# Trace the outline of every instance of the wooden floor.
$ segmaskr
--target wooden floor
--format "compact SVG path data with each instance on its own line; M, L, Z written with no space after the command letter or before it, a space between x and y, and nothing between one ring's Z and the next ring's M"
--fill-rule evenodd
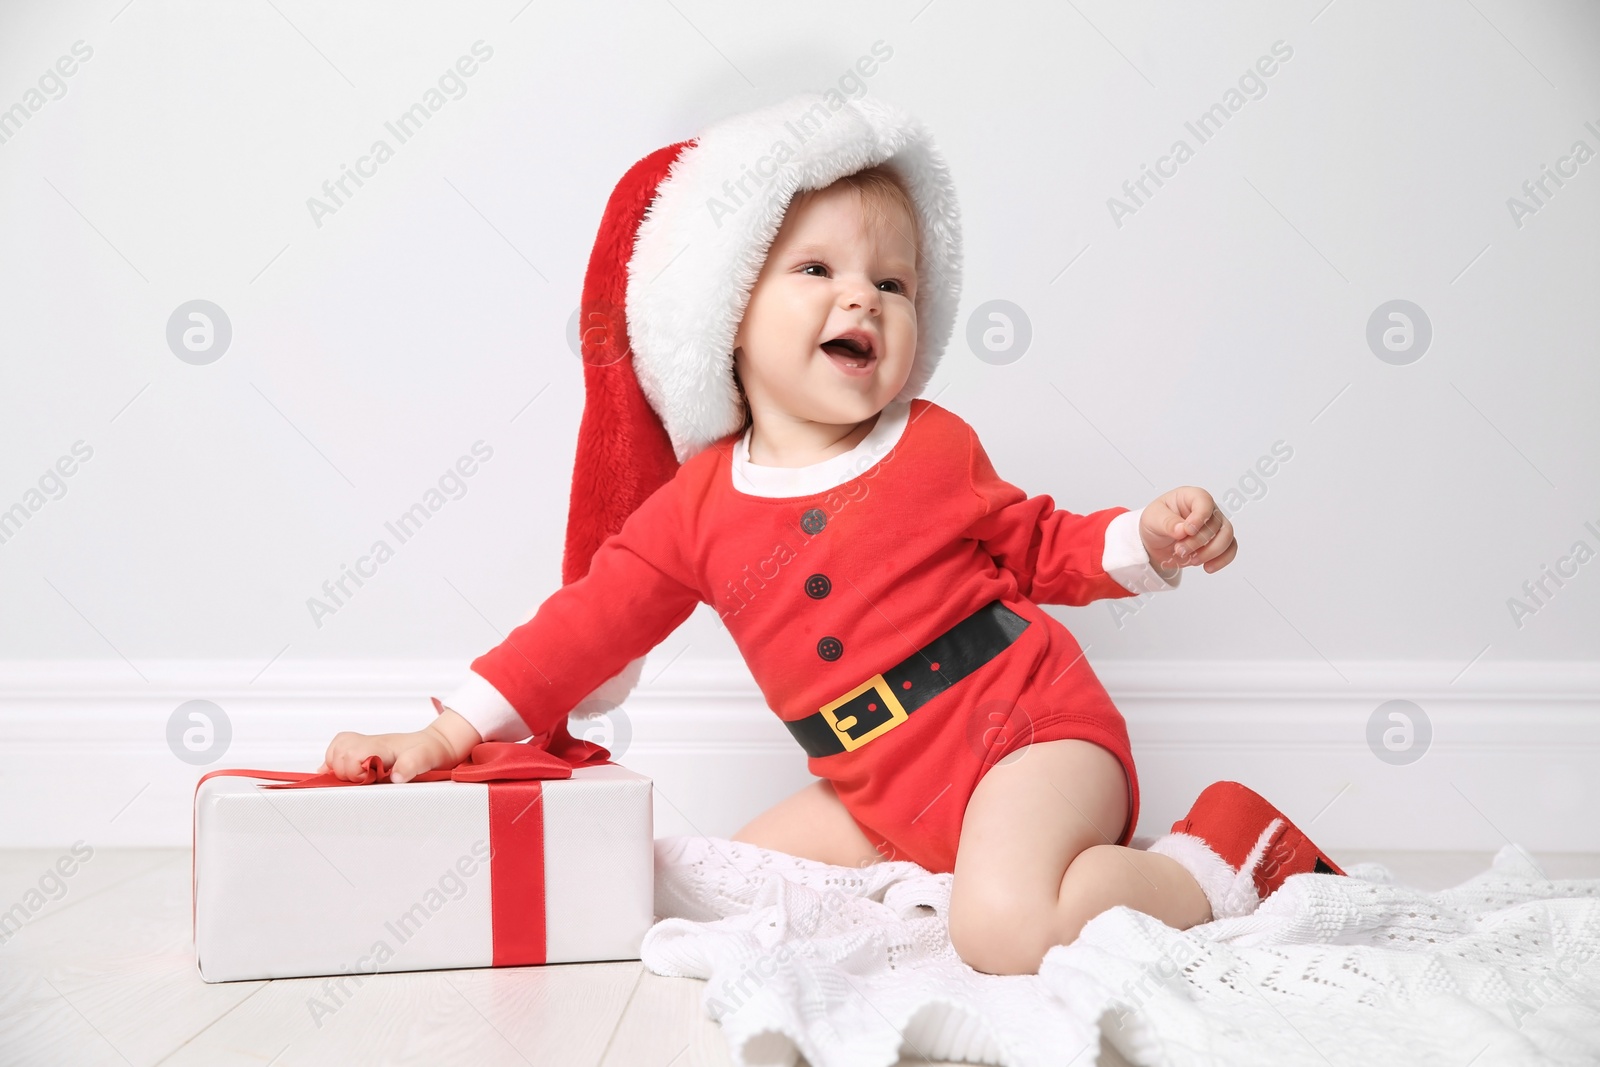
M188 849L97 849L0 949L0 1064L137 1065L192 1065L429 1064L689 1067L730 1063L721 1032L699 1006L703 981L657 977L636 962L368 975L333 1015L315 1019L308 1004L326 978L207 984L197 974L190 935L190 857ZM1428 888L1450 886L1487 866L1487 853L1341 853L1341 860L1376 859L1389 865L1404 882ZM23 900L64 853L50 850L0 850L0 912ZM1541 857L1552 877L1600 877L1600 855Z

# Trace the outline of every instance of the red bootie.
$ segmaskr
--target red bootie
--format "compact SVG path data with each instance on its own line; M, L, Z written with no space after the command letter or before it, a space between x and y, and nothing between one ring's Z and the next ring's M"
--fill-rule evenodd
M1147 851L1167 855L1182 865L1195 878L1211 906L1214 920L1251 914L1263 899L1278 889L1290 875L1304 873L1345 875L1306 835L1261 796L1237 782L1222 781L1204 788L1186 817L1173 824L1171 833L1156 840Z

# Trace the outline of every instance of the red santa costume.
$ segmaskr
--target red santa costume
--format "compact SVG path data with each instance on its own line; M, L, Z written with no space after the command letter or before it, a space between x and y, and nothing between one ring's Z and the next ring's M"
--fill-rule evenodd
M1116 840L1127 845L1137 822L1139 791L1124 721L1066 627L1039 607L1175 589L1182 572L1164 576L1152 566L1139 535L1137 514L1119 506L1077 515L999 478L972 427L951 411L920 397L952 333L960 288L960 219L947 167L919 122L878 100L810 93L714 124L698 137L656 151L631 167L610 196L586 275L581 313L586 392L569 516L563 585L499 645L475 659L459 687L444 701L491 741L561 734L569 714L599 713L619 704L636 684L644 656L704 603L716 608L768 702L881 855L952 872L965 805L985 772L1021 745L1062 738L1083 738L1111 750L1127 772L1130 813ZM917 293L918 340L910 379L853 450L811 466L779 469L750 463L743 406L732 377L732 339L791 197L878 163L896 171L911 193L922 235ZM1239 879L1238 860L1213 873Z
M1166 585L1147 563L1132 512L1118 506L1083 516L1055 508L1050 496L1030 497L998 476L969 424L924 398L891 404L856 449L809 468L762 468L747 462L748 437L728 437L691 458L597 550L585 577L554 592L531 619L470 665L476 678L447 702L491 740L547 733L595 687L664 639L703 602L716 608L769 703L808 753L811 773L832 781L840 799L885 858L912 859L931 871L952 871L964 805L984 772L1019 745L1058 738L1085 738L1115 752L1129 777L1131 815L1125 827L1106 828L1127 843L1136 820L1138 792L1125 724L1066 627L1038 606L1134 595L1136 581Z

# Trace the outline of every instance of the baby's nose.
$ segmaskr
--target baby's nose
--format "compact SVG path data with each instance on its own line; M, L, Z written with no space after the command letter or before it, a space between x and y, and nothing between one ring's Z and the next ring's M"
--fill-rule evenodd
M863 307L875 310L880 306L881 294L875 287L870 285L864 286L852 285L845 290L844 299L846 308L859 308Z

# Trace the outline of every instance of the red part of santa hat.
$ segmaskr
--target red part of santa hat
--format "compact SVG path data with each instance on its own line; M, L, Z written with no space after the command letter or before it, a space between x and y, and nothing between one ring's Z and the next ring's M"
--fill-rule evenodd
M1219 781L1204 788L1186 817L1174 823L1170 833L1150 844L1148 851L1169 856L1183 866L1196 880L1211 906L1214 920L1250 914L1291 875L1303 873L1345 874L1308 837L1263 797L1238 782Z
M961 261L959 213L949 170L923 125L909 114L871 97L848 99L832 92L799 94L769 107L724 118L697 136L654 151L629 168L607 201L586 274L578 321L586 400L578 435L563 564L564 584L587 575L592 555L650 495L671 479L682 462L742 427L745 412L732 373L733 339L768 251L796 192L819 189L870 166L885 165L902 178L919 216L921 242L917 294L918 343L911 374L896 400L910 400L926 387L952 334L959 298ZM637 683L642 657L581 702L574 714L596 714L619 703Z
M621 179L609 198L589 260L580 303L579 338L585 384L585 405L579 427L563 563L563 585L586 575L594 552L650 494L671 479L679 466L666 430L644 394L634 370L634 355L624 313L627 291L627 265L643 218L669 168L691 142L680 142L658 150L635 163Z

